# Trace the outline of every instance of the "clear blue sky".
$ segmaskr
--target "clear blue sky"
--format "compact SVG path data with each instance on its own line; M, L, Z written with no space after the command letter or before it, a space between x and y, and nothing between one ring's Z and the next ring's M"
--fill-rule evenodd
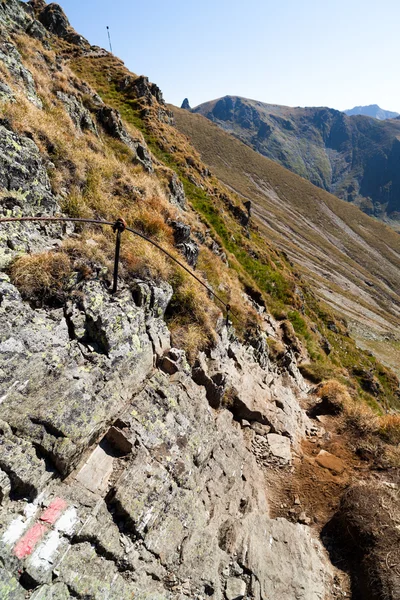
M238 95L267 102L295 106L328 106L342 110L358 105L377 103L383 108L400 112L400 79L399 72L400 44L400 2L396 0L282 0L196 0L154 0L150 2L131 0L59 0L75 29L93 44L108 48L106 25L110 26L114 53L135 73L146 75L162 89L166 101L180 106L184 97L188 97L192 106L226 95Z

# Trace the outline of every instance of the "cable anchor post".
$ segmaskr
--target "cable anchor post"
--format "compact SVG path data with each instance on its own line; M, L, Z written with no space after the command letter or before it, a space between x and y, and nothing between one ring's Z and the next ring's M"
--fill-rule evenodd
M117 292L118 284L119 259L120 257L121 234L126 228L126 222L122 218L118 218L112 227L114 233L116 233L116 242L115 253L114 266L113 283L112 294L115 294Z
M229 316L231 309L231 308L230 304L227 304L226 307L226 326L228 329L229 325Z

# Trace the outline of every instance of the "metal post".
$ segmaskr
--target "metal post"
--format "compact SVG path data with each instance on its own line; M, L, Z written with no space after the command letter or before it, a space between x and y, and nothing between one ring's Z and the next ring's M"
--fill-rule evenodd
M226 317L226 326L228 329L229 323L229 315L231 308L231 307L228 303L226 306L226 312L227 310Z
M107 26L108 39L109 41L110 49L111 55L112 53L112 49L111 38L110 33L109 26Z
M116 244L115 253L114 268L113 283L112 294L115 294L117 292L118 280L119 260L120 254L121 234L124 231L126 227L126 223L123 219L119 218L115 223L113 227L113 231L116 232Z

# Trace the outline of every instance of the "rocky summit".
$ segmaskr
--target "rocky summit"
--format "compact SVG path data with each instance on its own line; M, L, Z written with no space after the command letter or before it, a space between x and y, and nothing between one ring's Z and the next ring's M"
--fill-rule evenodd
M158 86L128 71L119 59L74 32L60 5L37 0L0 2L0 599L5 600L186 600L338 600L344 598L386 599L399 597L398 471L399 467L399 379L372 354L356 347L345 318L319 299L285 253L271 243L252 210L253 203L217 178L177 126ZM121 241L118 278L115 272L116 229Z
M399 113L382 109L378 105L374 104L373 105L363 106L357 106L351 109L348 109L344 111L348 116L357 115L362 115L372 117L381 120L392 119L400 116Z

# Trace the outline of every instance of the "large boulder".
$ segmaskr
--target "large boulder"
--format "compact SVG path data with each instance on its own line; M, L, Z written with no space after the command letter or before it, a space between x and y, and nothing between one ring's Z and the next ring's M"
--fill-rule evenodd
M117 297L112 297L100 281L85 282L74 301L70 301L64 310L34 310L22 301L16 289L3 278L0 290L1 297L0 316L1 327L0 354L2 416L20 435L28 439L46 454L61 473L69 473L84 451L101 432L110 418L117 413L139 387L153 368L153 344L147 330L147 322L152 325L154 317L135 305L129 290L121 291Z
M55 3L51 3L44 8L39 14L39 19L42 24L52 33L60 37L65 37L69 32L70 28L70 24L61 6Z

